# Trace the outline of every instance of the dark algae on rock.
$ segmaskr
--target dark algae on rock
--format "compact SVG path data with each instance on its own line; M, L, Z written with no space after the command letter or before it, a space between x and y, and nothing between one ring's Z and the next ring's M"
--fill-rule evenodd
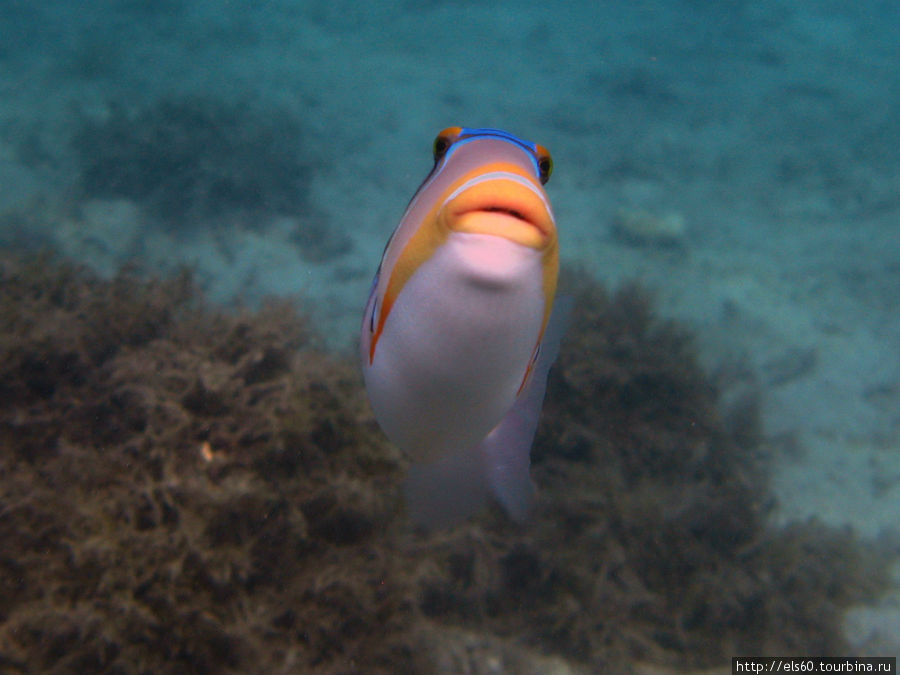
M107 283L51 259L4 260L2 266L0 365L0 670L16 672L293 672L350 658L403 664L393 651L405 621L389 549L380 548L396 505L397 462L371 427L355 370L317 350L306 325L287 304L275 304L256 312L227 315L205 308L187 277L145 283L125 274Z
M409 528L400 491L407 463L383 438L369 412L353 360L324 352L304 317L282 300L253 311L226 312L205 305L188 275L150 282L126 271L108 282L51 257L0 257L0 669L4 672L214 673L490 671L493 663L518 672L540 672L540 658L564 658L573 669L626 671L641 662L681 669L722 665L735 653L845 653L839 622L845 608L876 596L885 586L885 561L848 534L810 523L779 530L765 524L772 497L766 488L765 439L746 410L738 433L724 422L715 389L697 365L691 338L681 327L657 319L645 294L630 286L611 296L585 277L570 279L578 307L551 382L533 459L540 500L533 520L520 528L494 510L453 530L424 534Z

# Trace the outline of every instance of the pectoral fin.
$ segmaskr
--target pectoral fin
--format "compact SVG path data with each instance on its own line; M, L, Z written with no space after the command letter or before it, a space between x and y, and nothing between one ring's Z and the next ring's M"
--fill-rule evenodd
M513 519L520 522L526 519L530 511L534 493L534 486L530 476L530 451L537 428L546 388L546 382L549 371L558 354L560 343L570 316L573 302L571 297L565 296L557 299L541 345L541 349L529 380L513 406L503 419L479 445L485 463L486 479L491 492Z

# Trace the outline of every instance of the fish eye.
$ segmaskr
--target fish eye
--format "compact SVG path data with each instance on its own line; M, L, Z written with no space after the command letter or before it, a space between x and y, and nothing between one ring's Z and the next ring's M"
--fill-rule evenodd
M433 153L435 161L440 160L445 155L451 144L451 141L447 138L443 136L439 136L434 140Z
M435 162L439 161L446 153L451 146L458 138L462 130L461 127L450 127L440 132L434 140L433 149L433 153Z
M551 155L548 150L541 145L536 146L537 154L537 163L539 171L539 176L541 184L546 184L553 170L553 163Z

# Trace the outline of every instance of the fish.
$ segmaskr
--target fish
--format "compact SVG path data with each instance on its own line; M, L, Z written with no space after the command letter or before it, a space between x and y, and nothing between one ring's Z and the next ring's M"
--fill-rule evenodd
M414 523L429 529L457 524L480 510L492 496L514 521L524 522L531 512L535 490L530 474L530 452L541 411L549 369L557 354L571 304L569 298L554 307L559 268L559 242L554 216L544 187L553 169L552 157L545 148L498 129L451 127L439 132L433 144L434 166L415 193L387 243L372 283L361 326L360 355L365 386L374 415L385 434L412 461L404 487L409 515Z

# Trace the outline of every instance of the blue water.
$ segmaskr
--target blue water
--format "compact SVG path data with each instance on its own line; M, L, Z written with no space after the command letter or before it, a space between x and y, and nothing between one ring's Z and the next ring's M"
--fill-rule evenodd
M0 244L9 248L49 246L106 274L135 259L149 271L168 271L187 263L215 301L254 300L271 293L305 297L329 343L341 349L355 342L359 315L383 246L413 191L430 168L430 144L436 132L450 125L503 128L550 148L556 168L547 187L559 222L563 266L579 264L610 285L636 277L656 290L661 313L686 321L697 333L705 365L713 372L739 359L748 369L747 380L762 387L765 430L780 448L774 477L779 523L815 517L875 537L898 533L900 488L900 4L893 0L850 2L587 2L351 2L21 1L0 2ZM123 167L142 153L148 161L128 183ZM116 140L114 131L131 124L130 138ZM183 105L178 121L166 105ZM650 231L632 231L640 220Z

